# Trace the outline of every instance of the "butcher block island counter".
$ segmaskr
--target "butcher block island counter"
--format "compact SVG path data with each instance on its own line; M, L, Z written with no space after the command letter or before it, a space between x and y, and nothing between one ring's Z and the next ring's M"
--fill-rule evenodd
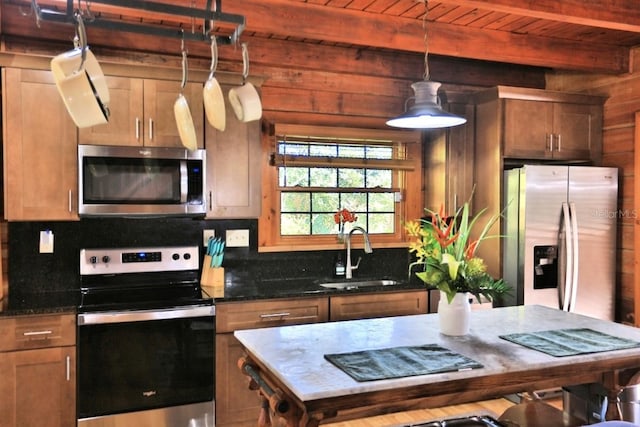
M260 415L259 425L271 425L267 412L286 421L287 426L315 426L319 424L422 407L435 407L499 397L512 393L594 382L601 383L611 390L610 402L629 375L640 368L640 329L540 306L520 306L472 311L471 330L467 336L452 337L439 334L437 314L393 317L236 331L235 335L247 353L238 363L239 368L251 378L250 384L261 396L265 410ZM414 365L411 354L428 355L421 360L441 360L436 366L426 366L426 374L411 369L422 369L431 362ZM561 345L544 346L554 355L525 346L538 346L548 334ZM384 374L368 368L381 361ZM614 417L614 406L610 405L608 416ZM410 358L408 363L395 363L404 357ZM375 379L376 375L388 375L387 379ZM395 365L398 372L385 368ZM376 350L394 349L387 353Z

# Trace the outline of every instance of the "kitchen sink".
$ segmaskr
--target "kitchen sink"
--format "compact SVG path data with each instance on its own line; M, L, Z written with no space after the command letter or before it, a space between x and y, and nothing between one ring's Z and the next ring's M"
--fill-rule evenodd
M320 283L319 286L325 288L344 290L356 289L368 287L383 286L390 286L398 284L399 282L392 280L364 280L362 281L354 281L336 282L332 282Z

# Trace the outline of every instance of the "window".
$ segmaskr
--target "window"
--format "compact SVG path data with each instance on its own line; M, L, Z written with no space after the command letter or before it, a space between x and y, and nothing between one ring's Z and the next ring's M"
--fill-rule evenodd
M286 126L287 132L278 132L282 127L277 128L269 148L272 155L272 165L264 175L263 193L268 186L267 206L263 206L263 214L260 219L259 232L262 247L288 247L316 249L320 247L342 247L336 238L339 230L333 215L341 209L347 209L357 216L356 222L346 224L345 231L357 225L367 230L373 242L402 243L404 238L402 224L407 214L408 200L421 200L420 157L419 144L400 141L389 137L398 135L397 131L361 131L354 134L353 128L346 130L331 128L330 132L323 128L314 127L311 133L301 133L297 127ZM408 175L418 182L408 185ZM420 216L419 211L411 217ZM406 131L401 137L407 138Z
M350 225L360 225L371 234L395 233L395 196L400 190L394 186L393 171L389 169L374 169L360 166L356 167L349 167L325 165L304 167L300 166L288 166L285 161L278 169L278 189L280 193L280 232L281 236L304 235L320 235L337 234L338 228L333 216L336 212L344 208L356 215L357 221ZM303 157L321 157L347 159L393 159L393 147L390 143L378 145L314 141L288 140L278 137L277 152L282 155L293 155Z

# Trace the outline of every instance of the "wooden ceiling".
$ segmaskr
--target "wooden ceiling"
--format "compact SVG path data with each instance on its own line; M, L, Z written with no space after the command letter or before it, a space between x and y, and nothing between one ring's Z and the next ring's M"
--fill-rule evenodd
M557 69L618 74L630 71L630 49L640 44L640 3L635 0L432 0L428 2L427 25L429 54L442 56ZM228 0L222 3L222 12L245 15L246 27L241 39L263 45L270 40L302 42L311 45L324 45L409 53L424 53L425 45L423 23L425 4L419 0ZM2 33L53 39L69 39L68 35L58 29L49 31L46 22L36 29L33 17L22 16L30 10L31 0L0 0L2 7ZM135 22L142 22L199 31L203 24L186 17L167 16L142 10L109 6L82 0L77 2L83 9L88 4L94 14ZM107 40L92 39L91 44L169 52L176 47L165 41L155 41L153 49L144 37L120 34ZM156 3L165 3L204 9L207 0L155 0ZM35 0L40 7L64 10L67 0ZM206 58L206 50L194 48ZM24 22L30 19L30 29Z

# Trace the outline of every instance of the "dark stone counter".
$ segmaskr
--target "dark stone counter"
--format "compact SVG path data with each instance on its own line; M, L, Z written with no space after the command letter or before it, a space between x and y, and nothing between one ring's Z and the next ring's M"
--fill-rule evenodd
M416 281L407 281L406 277L402 278L390 276L380 277L358 277L351 279L301 277L295 278L271 278L267 279L255 278L244 275L239 275L228 272L225 276L225 289L224 298L215 298L216 302L244 301L264 299L339 295L425 289L425 285ZM335 282L358 282L368 280L396 280L398 284L383 286L370 286L346 289L337 289L322 287L320 283Z
M0 316L34 315L39 314L74 313L78 305L80 296L79 292L73 291L53 291L51 292L39 292L21 293L13 292L0 301Z

